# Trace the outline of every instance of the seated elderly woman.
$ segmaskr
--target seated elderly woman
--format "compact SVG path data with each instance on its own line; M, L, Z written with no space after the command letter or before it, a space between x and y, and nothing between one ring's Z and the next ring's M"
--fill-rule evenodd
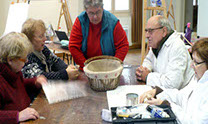
M193 77L190 83L184 88L180 90L172 89L166 89L163 91L158 87L149 91L145 93L140 97L140 101L141 103L145 101L146 102L150 104L158 105L163 104L169 104L171 107L177 118L178 123L200 124L208 122L208 96L207 98L208 90L208 38L203 38L205 39L201 39L194 44L192 48L192 53L193 61L191 65L195 72L195 77ZM157 95L157 99L155 99L156 94Z
M23 78L23 76L21 70L27 60L27 56L29 52L30 53L32 49L32 45L25 34L12 32L6 35L0 39L0 122L1 124L10 123L10 124L17 123L30 119L35 119L39 118L39 115L37 111L32 108L29 107L31 100L29 96L31 92L40 89L43 83L47 83L47 79L43 76L40 76L36 78L27 79Z
M78 69L74 68L76 67L72 65L68 65L63 62L65 61L63 61L51 52L45 45L46 38L45 34L46 32L46 28L44 23L42 20L28 19L23 25L22 29L22 33L26 34L26 35L32 44L35 50L30 54L28 56L28 60L22 70L23 76L27 78L29 78L37 76L41 74L43 74L47 79L56 80L62 80L75 79L77 78L79 74Z

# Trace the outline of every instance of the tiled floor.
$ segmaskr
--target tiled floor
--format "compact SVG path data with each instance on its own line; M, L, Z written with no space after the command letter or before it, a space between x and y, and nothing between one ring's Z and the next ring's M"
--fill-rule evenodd
M132 50L128 50L130 51L128 52L126 57L124 61L124 64L131 65L139 65L141 62L141 49L130 49Z

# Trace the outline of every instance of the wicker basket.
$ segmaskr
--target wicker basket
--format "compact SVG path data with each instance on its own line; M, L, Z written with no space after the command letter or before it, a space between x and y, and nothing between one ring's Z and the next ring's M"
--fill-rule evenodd
M88 78L90 85L91 88L96 91L104 91L116 89L119 84L120 76L123 69L122 62L121 60L115 57L111 56L95 56L97 57L93 57L87 60L86 60L85 64L84 71Z

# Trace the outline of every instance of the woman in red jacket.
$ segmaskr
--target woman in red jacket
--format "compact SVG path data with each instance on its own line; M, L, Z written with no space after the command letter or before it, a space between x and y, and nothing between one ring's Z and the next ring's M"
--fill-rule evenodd
M84 62L88 59L92 57L103 55L115 56L116 57L123 61L128 51L129 47L129 45L127 37L125 32L120 23L119 19L111 13L103 9L103 0L84 0L84 5L85 11L82 12L76 19L73 25L72 30L70 34L69 49L73 57L76 64L80 65L80 69L82 70L84 66Z
M31 101L29 95L40 88L43 83L47 83L47 81L45 77L44 76L40 76L36 78L26 79L24 79L21 70L27 60L27 56L29 52L30 53L33 48L30 42L26 36L25 34L12 32L8 34L0 39L0 123L7 123L11 124L16 123L30 119L35 119L39 118L39 115L37 111L32 108L28 107L30 105Z

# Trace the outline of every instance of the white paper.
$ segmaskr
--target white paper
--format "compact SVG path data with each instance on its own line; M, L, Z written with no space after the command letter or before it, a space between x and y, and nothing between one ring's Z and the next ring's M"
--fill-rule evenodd
M126 103L126 94L130 93L134 93L138 94L139 98L138 97L138 102L139 104L140 95L145 92L152 89L150 86L144 85L126 85L122 86L119 86L114 90L107 91L107 96L109 111L111 107L127 106Z
M45 93L46 97L48 100L49 104L55 103L71 99L82 97L86 96L86 92L83 86L80 84L83 84L77 81L71 81L67 82L61 81L49 81L49 83L42 86L43 89Z

